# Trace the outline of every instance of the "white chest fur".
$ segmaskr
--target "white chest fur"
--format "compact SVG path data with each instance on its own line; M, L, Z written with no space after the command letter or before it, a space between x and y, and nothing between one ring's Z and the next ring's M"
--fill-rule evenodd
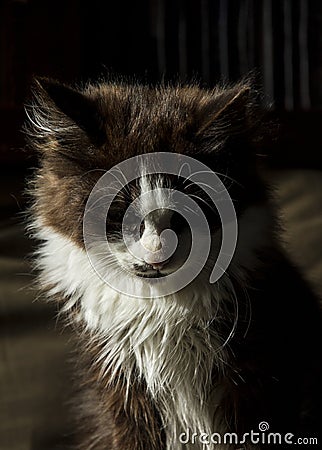
M77 301L80 306L80 319L97 339L98 335L105 343L102 353L96 356L102 367L102 376L113 368L114 377L121 371L126 377L129 389L133 378L144 379L150 393L155 400L163 420L167 436L169 449L180 449L179 434L188 430L213 433L216 404L220 399L214 400L211 376L214 366L225 365L224 337L220 337L208 328L209 320L213 319L218 309L218 301L213 297L219 289L205 283L201 276L191 285L180 292L166 298L146 299L126 297L113 290L99 278L90 264L85 252L65 238L51 229L42 227L37 234L43 243L39 251L38 265L41 270L41 282L46 286L50 286L49 295L61 294L68 298L63 309L68 311ZM222 286L221 294L222 298L229 296L229 289ZM141 287L138 283L136 295ZM189 449L189 445L184 445L184 449Z

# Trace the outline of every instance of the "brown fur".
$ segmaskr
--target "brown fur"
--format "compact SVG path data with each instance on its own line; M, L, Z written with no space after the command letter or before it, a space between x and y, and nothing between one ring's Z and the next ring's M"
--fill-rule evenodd
M155 406L147 393L144 385L134 381L128 394L120 378L119 382L110 384L108 373L102 378L100 371L100 364L95 364L95 359L100 352L100 348L91 342L91 338L82 333L79 337L87 351L83 353L82 363L84 376L83 381L80 385L81 393L81 407L77 407L76 416L78 420L79 433L77 435L77 442L81 442L78 450L112 450L116 449L129 450L165 450L164 437L160 420Z

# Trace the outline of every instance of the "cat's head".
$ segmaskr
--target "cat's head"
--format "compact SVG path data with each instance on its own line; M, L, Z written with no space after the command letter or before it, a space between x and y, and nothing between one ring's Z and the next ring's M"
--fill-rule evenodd
M230 87L205 90L194 85L153 87L120 83L103 83L80 89L71 88L53 81L43 79L35 82L33 102L26 108L29 119L27 127L30 144L39 152L41 164L34 182L33 194L35 201L33 210L37 223L58 233L80 248L84 249L83 222L86 203L95 184L104 173L123 161L144 154L169 152L178 156L179 168L181 155L189 156L205 164L218 174L232 198L238 216L242 215L246 209L261 200L264 192L256 174L254 150L254 142L258 135L259 110L254 100L256 96L247 82ZM205 214L212 236L220 234L220 221L216 209L202 188L189 180L189 174L145 174L146 169L143 164L139 176L120 191L113 201L106 220L106 233L111 245L114 262L128 272L146 279L161 277L175 272L188 257L191 245L191 233L187 220L174 211L171 192L178 191L194 200ZM171 229L177 235L177 249L169 258L152 257L154 253L167 248L167 239L164 231ZM141 217L139 222L122 229L122 223L127 207L139 197L136 209ZM129 246L124 245L124 233L128 235Z

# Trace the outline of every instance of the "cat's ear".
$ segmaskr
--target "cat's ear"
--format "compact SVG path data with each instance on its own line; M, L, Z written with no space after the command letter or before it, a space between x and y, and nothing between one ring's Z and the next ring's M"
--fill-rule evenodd
M99 113L98 106L94 100L82 92L60 83L56 81L45 78L39 78L34 81L33 90L33 99L30 105L26 107L26 112L29 119L29 124L27 124L27 130L30 136L39 141L39 144L47 142L51 143L53 149L55 141L58 145L65 147L70 147L82 138L87 139L92 143L98 145L104 141L104 134Z
M239 137L251 133L259 118L258 111L258 107L254 92L249 84L239 84L229 89L225 89L220 92L216 92L202 108L199 112L199 119L197 132L197 136L207 140L217 141L218 143L226 141L229 138Z

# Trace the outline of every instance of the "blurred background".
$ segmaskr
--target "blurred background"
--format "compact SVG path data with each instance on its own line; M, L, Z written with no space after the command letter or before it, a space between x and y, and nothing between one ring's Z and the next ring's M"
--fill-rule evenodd
M94 0L1 0L0 8L0 214L0 450L41 450L65 448L64 438L68 428L66 408L71 382L67 359L72 345L68 333L55 324L55 307L36 300L28 256L33 246L25 236L22 216L26 203L22 188L37 163L35 156L24 150L24 138L21 128L25 119L23 105L28 101L32 76L48 76L70 83L78 83L114 75L123 75L144 82L157 82L161 80L197 80L204 86L213 87L219 80L233 82L253 70L257 83L262 87L269 110L269 116L280 123L279 137L265 149L268 180L277 188L277 203L284 225L287 250L317 292L322 295L322 133L322 2L318 0L123 0L113 2Z

